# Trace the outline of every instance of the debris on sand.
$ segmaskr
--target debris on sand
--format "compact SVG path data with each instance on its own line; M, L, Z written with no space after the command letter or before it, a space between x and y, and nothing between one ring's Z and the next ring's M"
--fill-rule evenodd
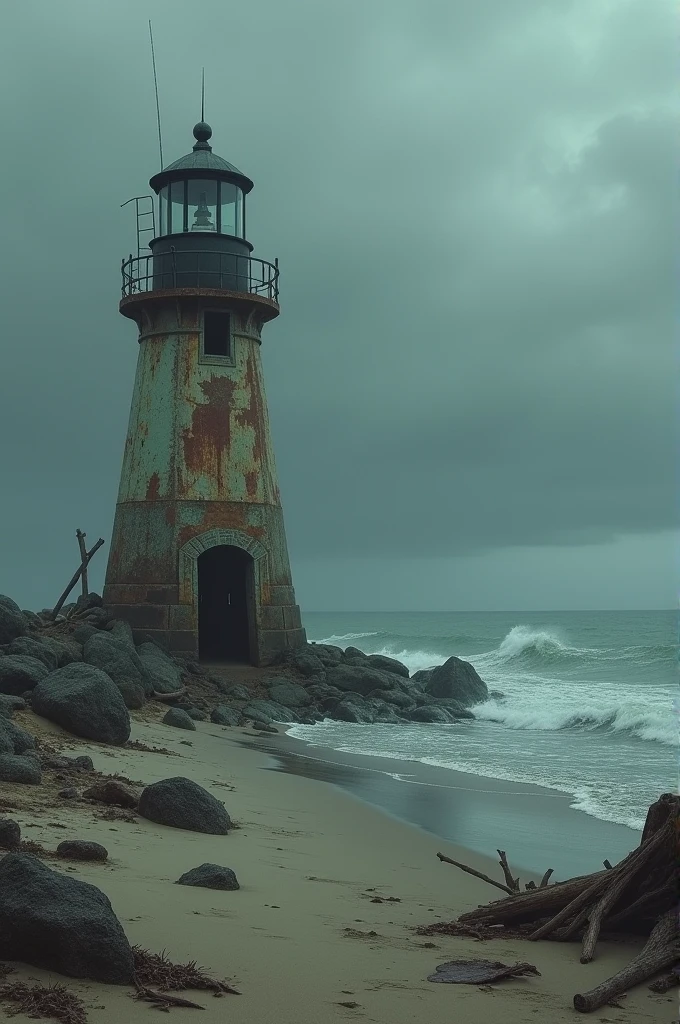
M33 1019L45 1018L58 1021L64 1024L87 1024L87 1017L84 1002L61 984L46 986L38 984L33 985L17 982L0 986L0 1000L15 1003L15 1008L7 1012L10 1017L20 1012Z

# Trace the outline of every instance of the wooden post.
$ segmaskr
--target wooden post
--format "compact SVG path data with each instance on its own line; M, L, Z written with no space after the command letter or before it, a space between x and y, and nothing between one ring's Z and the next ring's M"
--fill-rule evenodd
M52 612L52 618L55 619L70 593L77 583L84 569L98 549L105 543L104 539L100 538L90 551L86 553L85 560L81 564L76 572L71 579L68 585L60 597Z
M81 562L82 568L81 573L82 593L83 598L88 596L87 558L87 553L85 543L86 534L79 529L77 529L76 534L78 540L81 558Z

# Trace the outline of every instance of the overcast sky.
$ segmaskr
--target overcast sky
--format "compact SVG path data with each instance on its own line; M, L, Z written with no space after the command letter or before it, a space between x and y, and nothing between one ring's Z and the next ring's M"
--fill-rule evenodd
M263 357L294 579L303 610L666 608L675 604L677 569L677 361L673 346L677 154L677 13L671 0L269 0L225 4L222 0L23 0L5 6L0 46L3 342L0 375L0 589L30 608L53 603L77 564L76 526L109 541L137 354L135 326L118 314L120 259L136 247L129 197L145 192L159 160L147 20L154 24L166 164L188 151L200 109L200 67L206 68L206 118L213 127L213 149L256 181L247 218L256 256L280 259L282 316L264 330ZM106 558L93 562L93 584L101 588Z

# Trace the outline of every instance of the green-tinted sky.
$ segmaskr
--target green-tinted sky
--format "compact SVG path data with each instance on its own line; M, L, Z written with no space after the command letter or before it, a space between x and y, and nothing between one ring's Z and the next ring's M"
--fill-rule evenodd
M653 0L251 0L246 5L212 0L23 0L5 6L0 46L3 344L0 377L0 590L35 608L52 602L77 563L76 526L109 540L136 358L135 328L117 313L120 259L135 247L133 219L123 200L145 191L158 159L147 20L153 18L167 163L189 150L204 65L214 149L254 178L248 231L258 256L281 259L283 315L266 329L263 356L296 587L303 608L480 608L659 607L674 603L677 571L677 361L673 353L677 151L677 16L673 2ZM101 587L102 555L93 581Z

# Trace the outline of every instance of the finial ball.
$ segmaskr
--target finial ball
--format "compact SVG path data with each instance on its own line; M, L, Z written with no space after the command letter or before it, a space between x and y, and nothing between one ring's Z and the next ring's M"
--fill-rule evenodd
M203 121L196 123L193 129L193 134L196 140L200 142L206 142L212 137L212 129L209 124Z

